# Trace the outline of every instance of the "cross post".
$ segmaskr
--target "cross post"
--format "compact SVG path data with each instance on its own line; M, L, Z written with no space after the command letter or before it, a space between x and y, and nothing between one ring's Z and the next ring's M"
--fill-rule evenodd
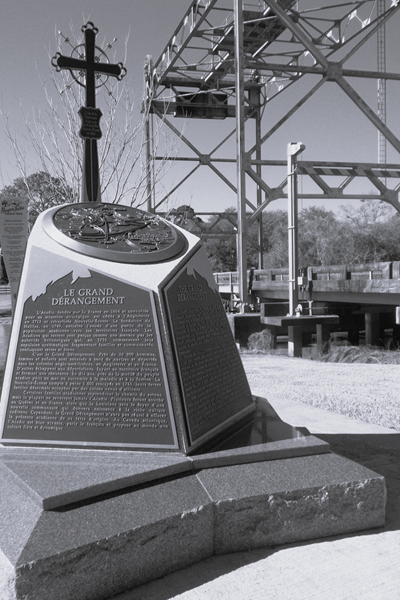
M86 106L78 110L82 120L82 126L79 134L84 140L84 155L81 202L101 202L101 196L97 144L102 135L99 124L102 114L100 110L96 108L96 99L95 95L96 85L96 73L115 77L120 80L125 76L126 70L122 63L114 64L100 62L95 55L95 41L98 30L91 21L82 27L85 38L85 58L76 58L72 56L65 56L57 52L51 62L57 71L69 70L74 77L73 71L85 72Z

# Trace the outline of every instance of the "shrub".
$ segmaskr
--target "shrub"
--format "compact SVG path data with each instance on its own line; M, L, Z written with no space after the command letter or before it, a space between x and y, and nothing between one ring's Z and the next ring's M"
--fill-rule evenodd
M276 338L269 329L264 329L263 331L254 333L249 336L248 341L248 349L254 352L263 353L268 353L272 350L277 348Z

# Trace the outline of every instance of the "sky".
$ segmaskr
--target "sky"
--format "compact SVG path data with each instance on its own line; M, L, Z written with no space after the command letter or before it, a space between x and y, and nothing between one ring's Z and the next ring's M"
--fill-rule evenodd
M85 21L91 20L99 30L98 41L118 39L112 50L123 57L125 36L129 33L128 52L126 62L130 84L134 91L138 113L143 93L142 73L145 58L149 53L156 61L192 0L1 0L0 39L1 54L0 65L0 95L2 110L8 116L13 127L22 129L21 107L25 114L34 108L44 107L45 101L41 79L47 81L52 69L49 58L58 50L55 34L59 29L68 36L71 23L77 32ZM303 142L307 147L300 159L309 160L377 162L377 132L344 95L335 83L326 83L308 103L274 135L264 149L264 158L286 160L286 149L289 142ZM173 195L166 208L189 203L197 211L223 210L236 204L235 194L206 167L202 167L196 176L192 178ZM188 122L184 133L192 137L201 151L207 152L218 139L208 121ZM18 174L12 153L3 132L1 132L0 153L0 186L9 185ZM388 70L396 71L400 52L399 11L388 27ZM400 137L400 106L398 91L399 82L388 83L388 126ZM187 171L187 165L176 162L172 166L163 183L165 191L173 188ZM352 81L352 85L365 95L372 108L376 111L376 81ZM375 40L363 49L358 67L376 69L376 46ZM285 100L270 107L264 118L266 126L270 126L285 107ZM318 204L337 210L342 201L319 202L303 200L300 207ZM285 169L280 169L271 176L271 184L278 185L285 176ZM388 162L400 163L400 156L389 147ZM286 201L280 200L270 204L270 209L286 208ZM225 172L235 185L235 169L229 166ZM299 181L300 192L307 188L307 182ZM233 120L217 126L232 128ZM363 191L370 191L372 186L363 182ZM230 145L229 153L234 157L234 145ZM249 184L248 191L250 196L255 192ZM36 169L32 154L32 172ZM319 4L330 1L326 0L319 0ZM181 143L181 153L186 152Z
M0 65L0 95L3 109L17 127L21 121L20 104L26 112L32 107L44 107L44 94L40 79L47 81L52 70L49 58L59 50L54 32L61 30L66 36L70 35L70 24L77 32L86 21L92 21L99 30L96 42L110 41L117 37L113 50L123 58L125 37L129 34L128 56L126 62L129 79L134 89L136 105L140 107L143 91L143 66L146 55L151 54L158 57L190 2L185 0L18 0L1 0L0 39L1 54ZM1 172L4 184L8 184L17 173L13 168L13 158L3 137L0 150ZM61 50L68 55L69 49L62 45Z

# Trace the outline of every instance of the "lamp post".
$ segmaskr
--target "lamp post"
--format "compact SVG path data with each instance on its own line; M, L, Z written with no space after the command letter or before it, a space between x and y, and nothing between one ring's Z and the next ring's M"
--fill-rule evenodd
M305 145L301 143L288 143L287 158L288 171L287 175L288 181L288 242L289 264L289 314L294 316L296 307L298 306L298 210L297 177L297 156L305 149Z

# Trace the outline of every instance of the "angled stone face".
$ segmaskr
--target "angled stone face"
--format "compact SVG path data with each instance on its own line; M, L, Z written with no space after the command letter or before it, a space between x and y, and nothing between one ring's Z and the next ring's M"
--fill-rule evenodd
M29 598L33 600L68 600L79 597L83 600L107 598L119 592L213 555L213 510L208 496L195 476L190 476L182 480L177 480L66 511L46 511L40 515L22 551L14 564L14 577L11 579L8 567L8 582L13 579L12 592L8 597L1 595L2 600Z
M173 455L146 453L135 453L134 457L125 452L72 451L61 449L52 449L9 448L0 450L0 463L9 474L13 474L15 483L36 503L45 511L67 506L90 499L94 499L119 490L124 490L164 478L187 472L192 470L192 461L181 455Z
M0 475L1 479L0 492L0 537L1 551L9 562L14 565L18 562L19 556L28 542L31 535L42 512L42 508L35 502L30 497L21 487L13 474L6 468L0 464Z

